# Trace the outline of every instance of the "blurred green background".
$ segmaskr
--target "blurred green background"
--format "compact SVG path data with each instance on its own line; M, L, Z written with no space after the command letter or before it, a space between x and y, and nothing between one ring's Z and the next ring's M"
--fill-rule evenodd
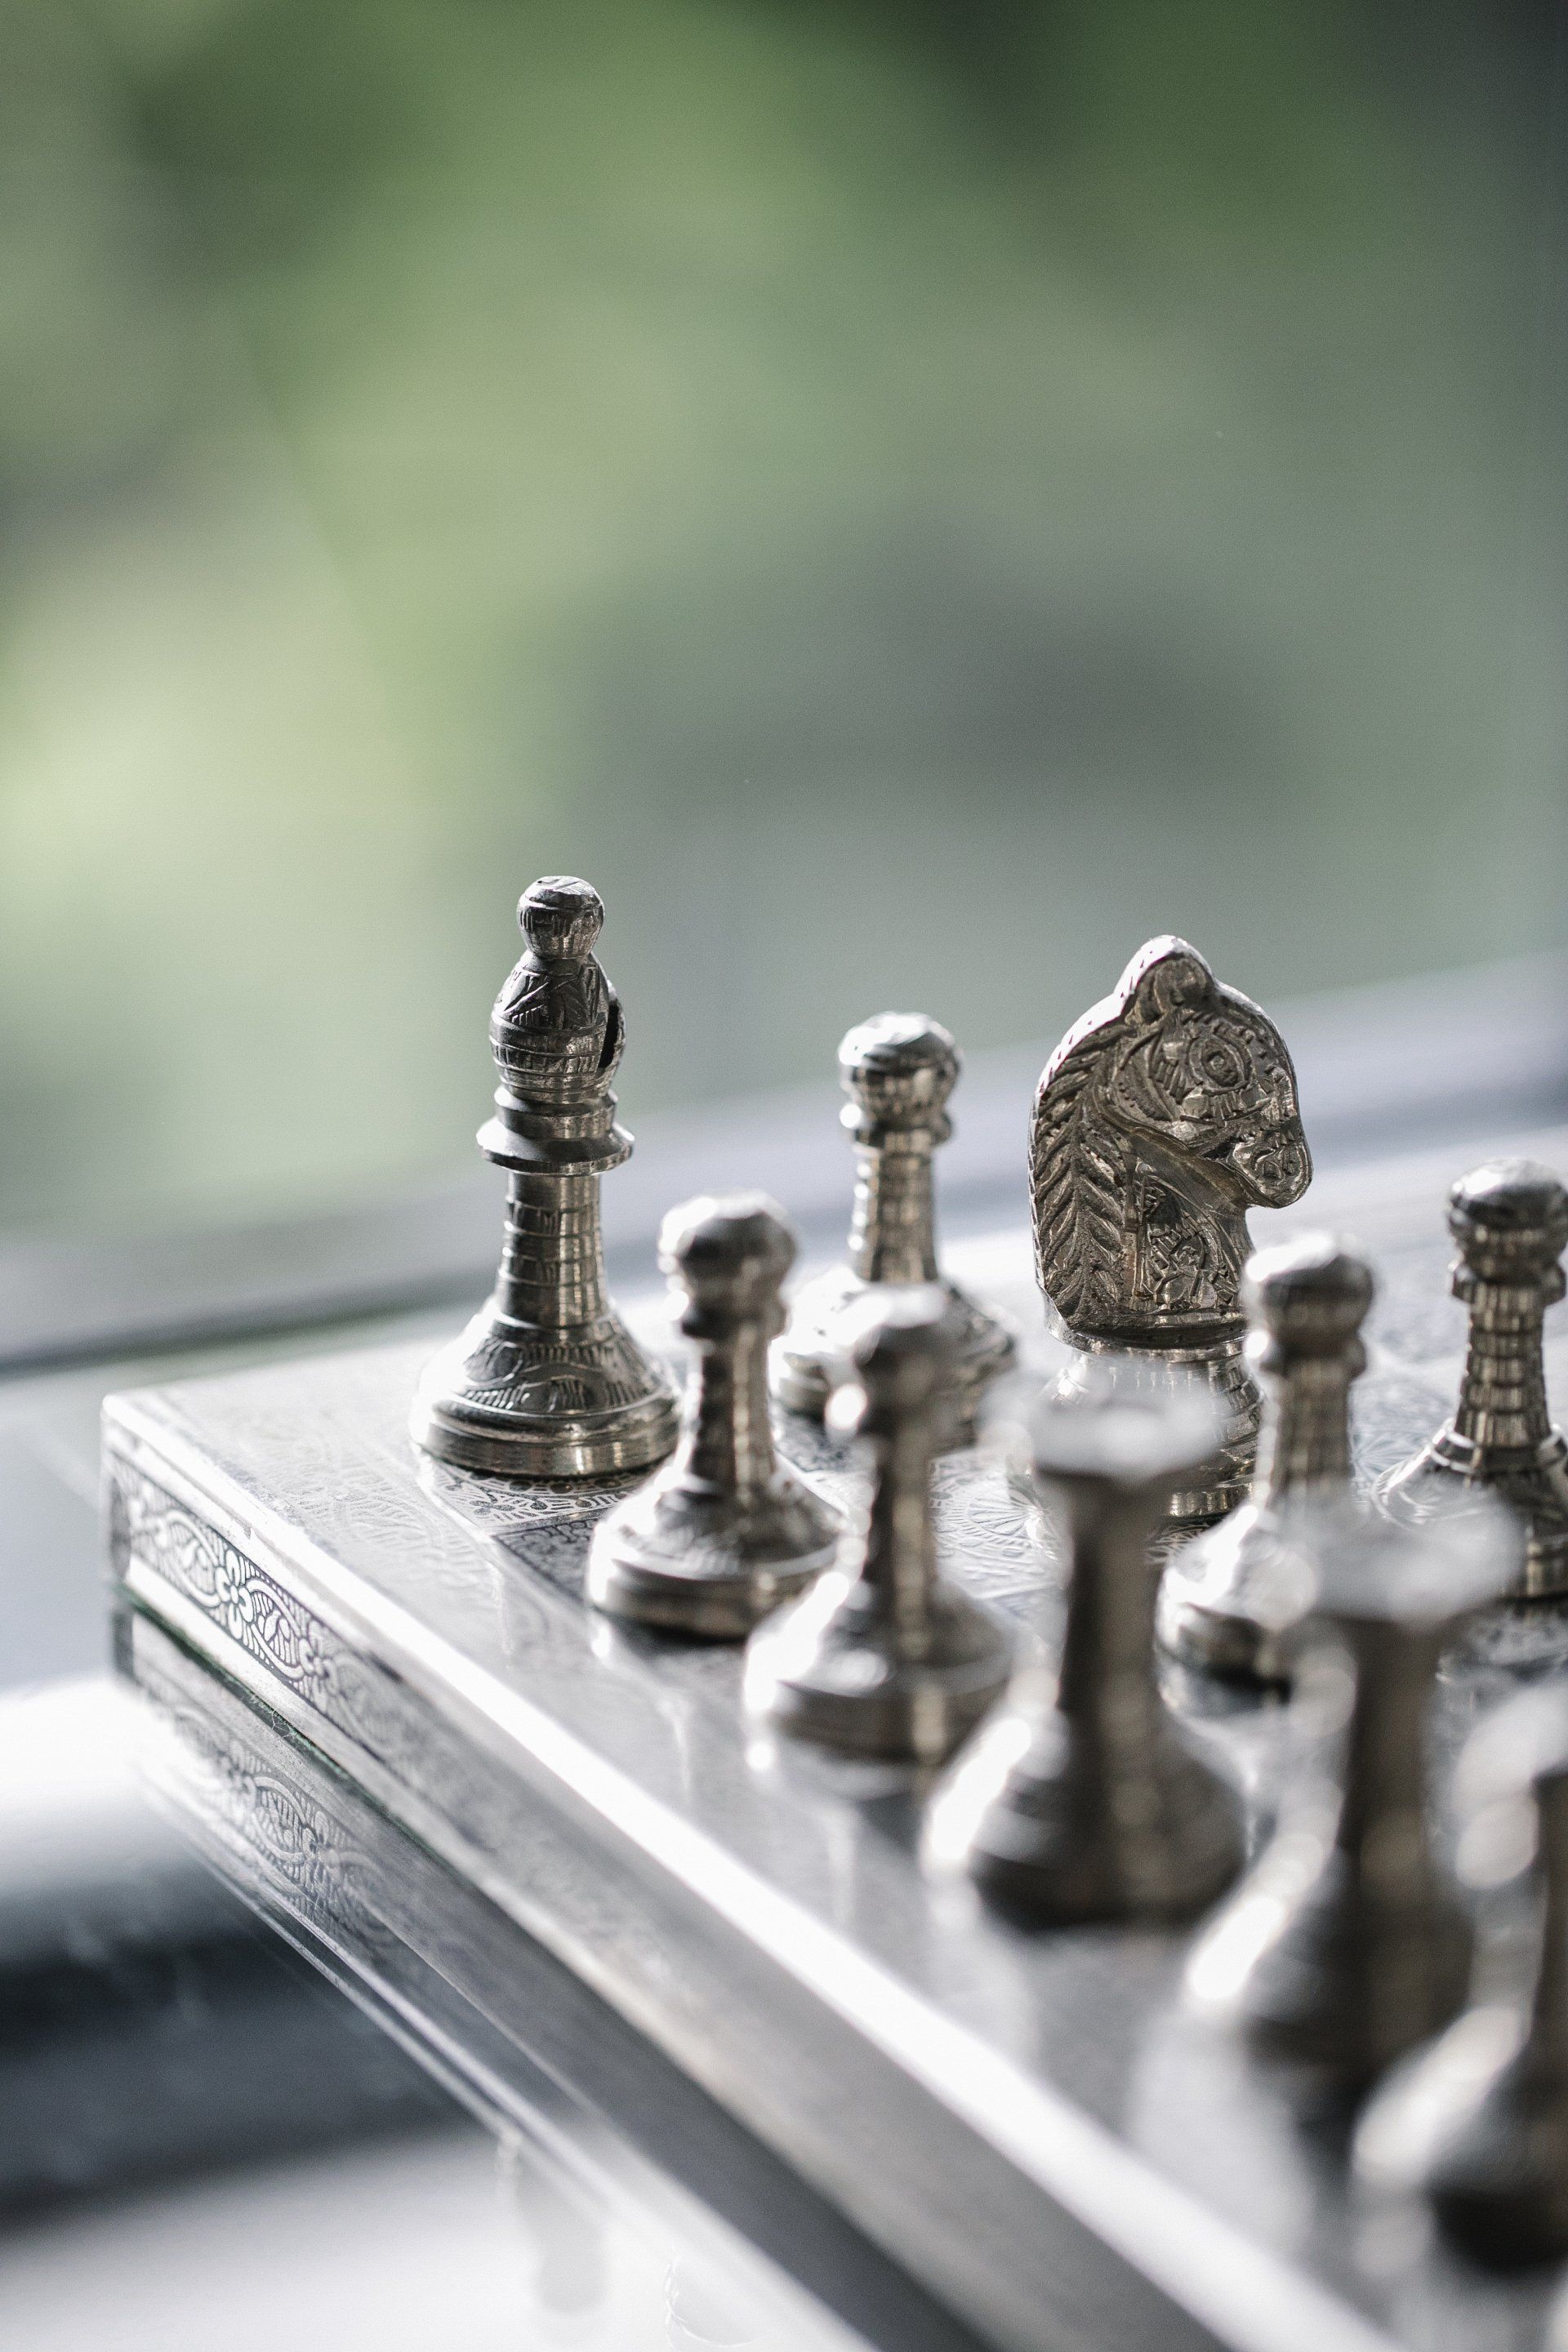
M843 0L6 0L0 99L0 1221L113 1229L328 1202L465 1158L489 1088L485 1013L515 949L514 898L536 871L584 871L610 905L603 955L628 1005L627 1110L826 1073L840 1030L881 1004L918 1003L973 1045L1054 1035L1152 929L1187 931L1238 984L1267 996L1563 944L1568 824L1568 213L1559 8L1215 0L882 5Z

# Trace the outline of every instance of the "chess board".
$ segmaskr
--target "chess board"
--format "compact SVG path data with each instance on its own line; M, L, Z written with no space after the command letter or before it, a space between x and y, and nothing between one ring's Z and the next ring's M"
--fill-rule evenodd
M418 1455L406 1428L425 1343L331 1355L110 1400L104 1444L123 1672L146 1694L152 1766L225 1868L285 1927L498 2114L516 2084L573 2069L538 2049L532 1969L571 1985L674 2099L695 2196L790 2266L803 2231L823 2251L816 2294L879 2341L1104 2352L1109 2346L1307 2352L1541 2345L1550 2284L1499 2284L1355 2206L1335 2149L1301 2133L1263 2082L1180 2004L1184 1936L1100 1930L1031 1935L988 1914L967 1889L930 1884L915 1859L923 1783L913 1768L844 1760L760 1738L740 1706L740 1652L627 1631L583 1605L584 1554L598 1516L632 1481L519 1483L479 1476ZM1442 1188L1475 1150L1321 1180L1298 1210L1254 1219L1258 1238L1326 1222L1351 1231L1373 1257L1381 1282L1356 1407L1357 1475L1368 1480L1412 1450L1448 1409L1464 1347L1464 1315L1447 1296ZM1047 1642L1060 1597L1050 1529L998 1459L968 1450L939 1463L935 1510L945 1571ZM1237 1772L1259 1833L1295 1749L1291 1715L1172 1671L1169 1696ZM1563 1616L1517 1613L1443 1685L1445 1746L1519 1675L1568 1665ZM1019 1323L1031 1371L1053 1369L1023 1223L950 1245L948 1270ZM855 1480L847 1449L809 1422L782 1417L783 1449L832 1496ZM667 1304L651 1294L620 1302L645 1347L674 1354ZM1548 1378L1568 1396L1568 1339L1552 1320ZM1565 1132L1506 1142L1568 1165Z

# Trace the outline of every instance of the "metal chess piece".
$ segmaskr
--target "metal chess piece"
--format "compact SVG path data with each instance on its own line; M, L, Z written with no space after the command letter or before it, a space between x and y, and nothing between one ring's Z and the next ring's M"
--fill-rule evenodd
M767 1348L784 1323L780 1287L795 1255L795 1241L780 1210L760 1193L694 1199L665 1218L659 1243L660 1266L687 1297L679 1326L698 1349L680 1443L673 1458L612 1510L595 1531L585 1585L589 1601L612 1614L689 1634L721 1639L742 1638L781 1601L795 1596L834 1559L840 1516L775 1457L767 1390Z
M1544 1310L1563 1297L1565 1278L1560 1260L1568 1241L1568 1195L1550 1170L1524 1159L1489 1161L1454 1184L1447 1220L1458 1247L1451 1276L1452 1292L1469 1307L1468 1349L1456 1412L1415 1458L1383 1482L1378 1491L1384 1507L1401 1517L1419 1516L1451 1480L1497 1492L1518 1513L1526 1529L1525 1560L1516 1594L1531 1600L1568 1594L1568 1444L1551 1422L1546 1397L1542 1338Z
M759 1628L750 1644L745 1685L749 1705L783 1730L850 1752L928 1761L946 1753L979 1717L1005 1682L1010 1664L1009 1636L989 1612L939 1576L931 1504L931 1470L951 1424L956 1348L950 1299L939 1285L913 1285L868 1293L844 1322L847 1378L834 1398L834 1420L868 1441L871 1479L863 1538L847 1540L841 1567L822 1576L809 1592Z
M847 1321L868 1286L941 1283L947 1295L952 1331L959 1423L967 1431L984 1388L1011 1361L1016 1342L1011 1329L939 1273L934 1233L932 1154L952 1131L946 1108L962 1065L949 1031L923 1015L887 1013L850 1029L839 1047L840 1081L849 1098L840 1119L855 1141L857 1177L847 1260L807 1283L796 1298L774 1357L774 1392L787 1407L820 1417L839 1376Z
M1206 1908L1237 1874L1245 1853L1238 1792L1189 1746L1158 1690L1152 1649L1156 1567L1151 1543L1176 1480L1212 1454L1215 1414L1201 1389L1152 1406L1113 1360L1100 1359L1094 1381L1075 1403L1047 1399L1034 1407L1028 1431L1034 1477L1046 1500L1058 1500L1067 1521L1067 1617L1058 1664L1023 1664L1005 1699L952 1766L932 1803L927 1853L937 1867L963 1866L989 1897L1037 1924L1184 1920Z
M1258 2057L1274 2065L1304 2107L1331 2111L1359 2097L1389 2063L1449 2021L1463 2000L1471 1948L1467 1911L1435 1860L1426 1822L1426 1719L1440 1654L1460 1620L1500 1592L1516 1570L1521 1545L1506 1512L1487 1505L1415 1530L1359 1511L1327 1517L1316 1550L1315 1625L1338 1640L1301 1663L1306 1698L1331 1735L1328 1751L1286 1786L1277 1831L1258 1864L1194 1948L1186 1979L1194 2007L1238 2030Z
M437 1458L467 1468L514 1475L591 1475L647 1466L670 1452L678 1431L676 1400L666 1376L637 1347L605 1296L599 1212L599 1176L629 1158L633 1139L615 1122L614 1077L625 1041L619 1001L592 951L605 916L597 893L576 877L542 877L521 899L518 917L527 948L495 1002L489 1042L501 1079L494 1115L479 1133L480 1150L510 1174L505 1230L498 1286L465 1331L426 1369L410 1419L415 1441Z
M1114 992L1089 1010L1059 1044L1041 1076L1034 1110L1030 1161L1037 1277L1067 1338L1080 1353L1061 1376L1064 1395L1087 1376L1083 1358L1109 1349L1142 1355L1152 1392L1173 1364L1208 1383L1223 1411L1217 1458L1171 1500L1170 1519L1181 1526L1215 1520L1245 1499L1253 1468L1262 1402L1242 1356L1241 1273L1249 1251L1247 1205L1283 1207L1300 1198L1312 1174L1289 1055L1274 1024L1242 993L1217 982L1205 959L1185 941L1167 935L1149 941L1130 962Z
M1156 1612L1161 1646L1190 1665L1248 1682L1288 1685L1293 1640L1311 1592L1310 1524L1325 1503L1342 1507L1351 1496L1349 1390L1367 1361L1360 1332L1374 1290L1370 1268L1352 1248L1330 1234L1310 1234L1255 1255L1248 1262L1240 1295L1251 1325L1245 1356L1269 1392L1251 1495L1237 1510L1180 1548L1166 1567Z
M1376 2188L1424 2192L1448 2234L1480 2259L1504 2265L1557 2260L1568 2254L1568 1694L1553 1689L1521 1693L1484 1723L1463 1759L1458 1778L1470 1819L1464 1843L1515 1848L1500 1859L1518 1864L1518 1845L1533 1853L1535 1933L1528 1985L1512 1997L1479 1970L1472 2005L1437 2042L1399 2072L1369 2108L1355 2141L1357 2170ZM1486 1876L1498 1874L1489 1853Z

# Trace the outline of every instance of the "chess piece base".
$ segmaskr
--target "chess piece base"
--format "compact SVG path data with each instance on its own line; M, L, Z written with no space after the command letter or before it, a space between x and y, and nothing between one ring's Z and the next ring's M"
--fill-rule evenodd
M1489 1490L1501 1496L1522 1522L1526 1538L1524 1566L1510 1600L1544 1601L1568 1599L1568 1441L1556 1430L1536 1449L1506 1449L1480 1446L1460 1435L1451 1425L1446 1426L1418 1455L1378 1483L1375 1497L1390 1515L1418 1525L1444 1505L1445 1494L1465 1487Z
M1421 2195L1429 2202L1447 2235L1475 2258L1500 2269L1556 2261L1568 2253L1568 2086L1559 2071L1531 2064L1525 2055L1528 2017L1518 2006L1499 2003L1471 2010L1389 2082L1368 2110L1356 2140L1357 2172L1375 2189Z
M1157 1605L1156 1633L1161 1648L1185 1665L1251 1686L1285 1688L1292 1679L1303 1612L1310 1600L1312 1571L1307 1552L1281 1515L1250 1500L1174 1551L1163 1571Z
M1010 1638L986 1610L948 1587L931 1596L928 1636L922 1655L910 1656L894 1639L894 1629L861 1580L830 1572L799 1601L772 1620L752 1640L747 1659L746 1698L749 1708L781 1731L853 1754L933 1761L946 1755L978 1721L1005 1685L1012 1663Z
M999 1710L958 1762L931 1811L927 1850L938 1868L963 1870L997 1906L1039 1926L1185 1921L1205 1910L1237 1879L1245 1853L1241 1804L1235 1789L1168 1732L1130 1777L1126 1765L1108 1768L1100 1742L1081 1738L1059 1715L1041 1712L1026 1693ZM1104 1794L1112 1779L1137 1785L1147 1800L1138 1815L1112 1813Z
M786 1408L822 1419L843 1354L842 1336L847 1317L872 1286L847 1265L831 1267L802 1287L792 1306L788 1328L773 1350L773 1393ZM943 1281L956 1336L954 1371L962 1433L970 1434L984 1391L1013 1362L1017 1342L1012 1326L977 1305L959 1286Z
M414 1442L437 1459L462 1468L514 1477L591 1477L654 1465L672 1452L679 1430L677 1400L664 1374L642 1351L614 1313L555 1330L520 1323L500 1314L492 1298L456 1340L432 1359L418 1384L409 1420Z
M659 1476L625 1499L600 1523L591 1549L584 1591L591 1604L612 1615L688 1636L718 1640L742 1639L777 1607L803 1592L835 1559L841 1523L837 1513L792 1475L781 1469L761 1491L739 1496L721 1494L697 1481Z
M1189 1349L1147 1349L1112 1339L1063 1331L1075 1351L1047 1391L1051 1400L1074 1403L1097 1382L1096 1360L1112 1354L1121 1359L1122 1387L1131 1402L1143 1397L1154 1402L1197 1388L1208 1392L1218 1410L1221 1434L1215 1453L1188 1484L1173 1493L1163 1524L1171 1534L1193 1533L1227 1516L1245 1502L1250 1491L1262 1419L1262 1397L1247 1361L1242 1335Z

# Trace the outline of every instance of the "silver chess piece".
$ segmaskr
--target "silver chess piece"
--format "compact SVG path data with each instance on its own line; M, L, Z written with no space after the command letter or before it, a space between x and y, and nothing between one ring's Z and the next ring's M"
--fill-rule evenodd
M742 1639L779 1602L798 1593L834 1560L840 1517L775 1455L767 1388L767 1353L784 1320L780 1288L795 1255L794 1237L776 1205L759 1193L694 1199L665 1218L659 1243L660 1265L685 1298L679 1325L697 1350L680 1442L673 1457L600 1521L590 1549L585 1592L593 1604L616 1616L702 1638Z
M1068 1592L1065 1628L1057 1663L1020 1664L1007 1696L951 1768L934 1800L928 1828L928 1857L936 1868L962 1867L1003 1908L1037 1924L1186 1920L1208 1906L1236 1878L1245 1853L1238 1792L1192 1748L1158 1689L1152 1644L1156 1565L1152 1542L1174 1484L1212 1452L1216 1418L1201 1387L1155 1407L1111 1359L1100 1359L1095 1381L1076 1402L1047 1400L1035 1405L1028 1431L1034 1480L1066 1519Z
M805 1596L770 1619L751 1639L746 1669L747 1703L777 1728L851 1753L930 1761L946 1753L978 1719L1007 1679L1012 1645L999 1622L939 1575L931 1500L931 1464L951 1432L956 1351L951 1301L939 1285L914 1285L867 1293L844 1326L845 1379L834 1400L834 1421L867 1441L872 1475L862 1534L847 1538L839 1567L825 1574Z
M1371 1270L1351 1246L1331 1235L1315 1232L1256 1254L1248 1262L1240 1296L1250 1323L1245 1355L1268 1392L1252 1492L1237 1510L1183 1545L1169 1560L1161 1586L1156 1625L1161 1646L1187 1664L1251 1684L1288 1685L1294 1641L1311 1592L1311 1526L1324 1507L1342 1510L1351 1496L1350 1391L1367 1360L1360 1332L1374 1292Z
M1391 2063L1449 2021L1463 2000L1471 1951L1468 1911L1434 1853L1428 1822L1426 1720L1441 1654L1463 1619L1497 1595L1516 1570L1521 1546L1507 1513L1485 1504L1415 1530L1360 1511L1321 1528L1317 1546L1313 1625L1325 1639L1299 1669L1307 1706L1324 1732L1315 1758L1285 1786L1277 1829L1258 1864L1199 1939L1188 1962L1187 1987L1194 2008L1237 2032L1305 2110L1333 2114L1354 2103Z
M619 1002L593 952L605 914L599 897L584 880L562 877L537 880L521 898L517 918L527 945L491 1012L490 1043L501 1082L479 1146L509 1177L504 1238L497 1287L465 1331L427 1366L416 1395L410 1425L416 1443L437 1458L466 1468L518 1476L586 1476L647 1466L671 1451L679 1426L675 1396L667 1377L638 1348L606 1297L598 1209L600 1175L629 1158L633 1139L615 1122L612 1084L625 1042Z
M935 1241L932 1172L933 1150L952 1133L947 1106L962 1065L949 1031L923 1015L887 1013L851 1028L839 1045L840 1081L849 1099L840 1116L855 1144L857 1176L847 1262L830 1268L802 1287L774 1355L774 1386L781 1403L820 1418L839 1374L847 1323L868 1286L942 1283L948 1298L953 1337L958 1430L967 1432L984 1388L1011 1361L1016 1342L1010 1328L940 1275Z
M1568 2254L1568 1695L1559 1688L1521 1693L1483 1723L1462 1759L1458 1780L1468 1822L1461 1848L1490 1884L1518 1873L1522 1858L1534 1897L1534 1931L1521 1982L1500 1982L1496 1969L1478 1968L1471 2006L1437 2042L1398 2072L1368 2109L1357 2136L1354 2159L1362 2177L1377 2189L1425 2195L1447 2233L1470 2253L1500 2266L1557 2260Z
M1249 1248L1247 1206L1285 1207L1301 1197L1312 1174L1290 1056L1274 1024L1242 993L1217 982L1205 959L1184 940L1167 935L1149 941L1129 963L1114 992L1090 1009L1064 1038L1043 1071L1034 1107L1030 1167L1037 1277L1065 1336L1078 1352L1061 1377L1065 1394L1087 1375L1083 1358L1109 1349L1140 1354L1152 1392L1174 1365L1210 1386L1223 1412L1217 1458L1171 1500L1171 1521L1192 1527L1218 1518L1246 1497L1254 1465L1262 1400L1241 1353L1245 1326L1237 1292Z
M1516 1510L1526 1529L1526 1552L1517 1597L1541 1600L1568 1594L1568 1443L1552 1423L1547 1403L1542 1342L1544 1311L1563 1297L1565 1277L1560 1259L1568 1242L1568 1194L1549 1170L1527 1160L1502 1160L1487 1163L1454 1184L1447 1218L1458 1249L1450 1274L1453 1292L1469 1309L1468 1349L1456 1412L1419 1454L1379 1486L1379 1499L1395 1515L1417 1517L1456 1486L1493 1490Z

